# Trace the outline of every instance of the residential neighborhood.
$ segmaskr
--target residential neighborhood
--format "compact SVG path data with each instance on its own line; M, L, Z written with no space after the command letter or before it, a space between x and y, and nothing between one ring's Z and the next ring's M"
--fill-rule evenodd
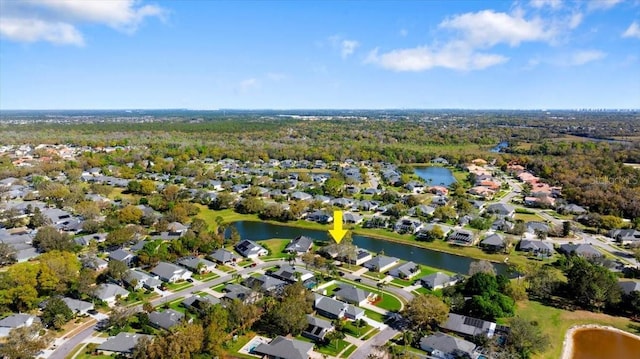
M36 176L2 179L0 237L10 273L12 266L30 266L66 260L78 269L69 274L78 283L88 281L77 291L63 281L36 298L59 297L72 314L66 322L38 324L53 335L38 357L62 358L64 351L78 347L83 351L134 357L139 342L167 340L167 334L205 320L212 307L221 306L226 312L251 308L265 314L253 318L255 328L272 328L274 336L242 329L244 345L233 345L235 353L258 357L298 358L345 357L362 358L362 344L395 334L398 343L407 323L402 317L417 297L445 292L448 297L465 288L477 272L470 268L453 270L432 265L427 257L406 256L416 247L442 243L432 249L462 256L472 247L490 259L480 273L506 274L510 261L544 263L563 256L599 260L616 274L639 265L634 258L619 254L638 243L637 231L622 228L594 235L579 231L579 217L586 213L573 204L562 204L562 188L545 184L518 164L508 164L503 170L480 158L461 168L451 168L469 183L467 189L454 179L450 186L429 185L427 180L415 175L402 185L406 169L387 163L354 160L308 163L293 160L250 162L229 159L194 161L190 165L211 169L210 179L157 173L150 161L133 177L124 173L138 164L88 168L81 171L60 171L56 177ZM418 356L444 358L463 355L474 359L492 357L489 350L473 342L479 336L508 338L510 327L467 315L452 312L411 346ZM34 155L35 151L70 160L83 157L88 153L129 153L136 148L99 148L58 145L3 147L3 155L21 167L42 166L48 159ZM51 309L46 300L34 308L26 300L4 306L14 310L1 315L0 335L6 337L12 331L39 323ZM293 337L268 314L281 303L303 299L300 293L309 293L308 308L299 315L300 324ZM339 245L318 234L320 228L331 229L335 209L343 211L341 220L355 235ZM231 213L271 224L256 235L223 219ZM390 236L382 250L371 248L355 236ZM283 238L275 230L288 221L305 233ZM640 287L636 280L621 280L618 288L628 296ZM122 310L130 314L124 322L114 322ZM92 335L97 328L109 333L108 337ZM80 331L73 329L71 317L76 318Z

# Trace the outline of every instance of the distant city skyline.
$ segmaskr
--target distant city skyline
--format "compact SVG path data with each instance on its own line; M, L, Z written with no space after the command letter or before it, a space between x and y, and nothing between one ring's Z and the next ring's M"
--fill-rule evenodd
M25 1L0 0L0 110L34 109L358 109L640 109L640 0L563 1L559 0L504 1L305 1L301 2L283 1Z

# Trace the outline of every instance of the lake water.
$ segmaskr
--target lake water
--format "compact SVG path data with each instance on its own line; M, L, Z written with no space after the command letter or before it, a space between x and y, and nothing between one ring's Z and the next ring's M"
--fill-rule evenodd
M396 257L400 259L450 271L456 273L467 274L471 262L476 261L474 259L413 246L396 242L392 242L370 237L357 235L352 235L353 243L359 247L374 253L379 253L383 250L385 255ZM261 222L245 221L241 221L232 223L237 229L242 239L263 240L274 238L279 238L292 239L296 237L304 235L316 240L328 241L328 231L315 230L293 227ZM506 266L502 264L493 264L499 274L506 274Z
M572 359L634 359L640 357L640 339L614 331L597 328L585 328L576 330L573 335L573 352Z
M416 167L414 171L416 175L424 180L430 185L441 185L448 186L457 181L456 180L451 171L447 168L443 167L431 166L425 167Z
M491 152L497 153L501 152L510 145L509 144L509 143L504 141L499 143L496 146L489 150Z

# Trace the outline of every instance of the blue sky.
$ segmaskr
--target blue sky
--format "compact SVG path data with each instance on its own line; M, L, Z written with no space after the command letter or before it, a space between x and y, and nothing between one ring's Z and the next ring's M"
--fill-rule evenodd
M506 1L212 1L150 1L0 0L0 109L131 109L135 108L242 109L362 108L568 109L581 108L640 108L640 0L563 1L559 0Z

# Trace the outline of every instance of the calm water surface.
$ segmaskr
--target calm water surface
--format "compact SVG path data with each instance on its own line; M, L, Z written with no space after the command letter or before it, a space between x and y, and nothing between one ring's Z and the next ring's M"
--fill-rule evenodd
M396 257L400 259L450 271L455 273L468 274L469 266L475 259L455 255L412 246L407 244L392 242L370 237L358 235L352 235L353 243L359 247L374 253L384 252L385 255ZM261 222L245 221L240 221L232 223L237 229L242 239L263 240L274 238L293 238L304 235L316 240L328 240L328 235L327 231L315 230L293 227ZM499 274L506 274L506 266L502 264L493 264Z
M414 171L417 176L428 182L426 183L433 186L440 185L448 186L457 181L456 180L452 173L448 168L435 166L430 166L426 167L416 167Z
M572 359L635 359L640 358L640 339L609 330L594 328L587 328L583 329L578 329L573 335L573 354Z

